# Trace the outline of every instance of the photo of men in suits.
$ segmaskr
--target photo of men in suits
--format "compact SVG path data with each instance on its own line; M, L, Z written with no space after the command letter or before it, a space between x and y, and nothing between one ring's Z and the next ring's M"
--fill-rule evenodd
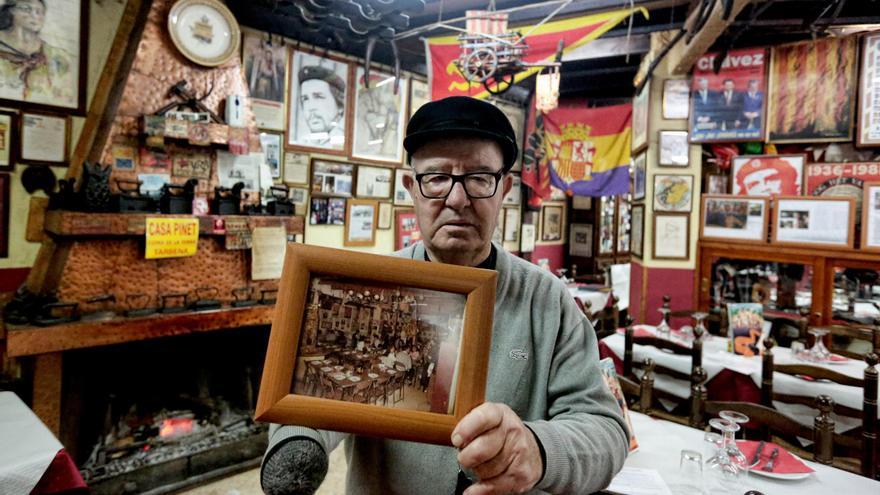
M762 124L761 119L763 108L763 92L759 90L759 81L755 79L751 79L748 83L748 87L746 92L743 96L742 107L742 112L746 127L749 129L762 129Z

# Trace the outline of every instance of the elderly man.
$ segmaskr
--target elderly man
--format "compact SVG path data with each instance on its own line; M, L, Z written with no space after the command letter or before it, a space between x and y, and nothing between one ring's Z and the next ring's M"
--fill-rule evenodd
M624 462L629 441L619 408L606 388L597 366L597 345L594 331L560 281L490 242L503 197L513 185L508 172L518 154L514 133L505 115L491 104L465 97L451 97L423 105L411 119L404 142L414 172L403 180L413 198L423 241L396 254L402 257L497 270L498 274L486 402L468 413L456 426L450 439L455 448L392 440L348 436L345 447L348 459L347 493L360 494L465 493L469 495L533 492L538 493L590 493L606 486ZM311 493L324 477L328 455L347 435L292 426L273 426L262 469L262 487L268 493Z

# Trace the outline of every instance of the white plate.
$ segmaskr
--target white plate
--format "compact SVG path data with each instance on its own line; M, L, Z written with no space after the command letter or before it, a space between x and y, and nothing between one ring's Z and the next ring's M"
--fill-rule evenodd
M321 370L323 372L328 372L332 371L332 368L330 367L322 367Z
M337 380L342 380L346 378L345 374L343 373L334 373L336 374L332 374L331 377Z
M379 375L375 373L368 373L367 375L368 377L373 379L378 378Z
M352 382L356 383L362 380L361 379L361 378L357 376L350 376L349 379Z
M749 474L754 474L772 479L787 480L798 480L806 478L810 476L813 472L799 473L792 473L786 474L769 472L759 469L767 462L762 460L758 467L749 470ZM803 463L803 459L794 454L789 452L794 457Z

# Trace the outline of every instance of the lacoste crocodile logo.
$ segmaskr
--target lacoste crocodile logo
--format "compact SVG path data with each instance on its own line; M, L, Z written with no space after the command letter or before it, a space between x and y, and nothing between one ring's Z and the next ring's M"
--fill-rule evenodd
M515 360L528 360L528 353L520 349L512 349L509 353L509 358Z

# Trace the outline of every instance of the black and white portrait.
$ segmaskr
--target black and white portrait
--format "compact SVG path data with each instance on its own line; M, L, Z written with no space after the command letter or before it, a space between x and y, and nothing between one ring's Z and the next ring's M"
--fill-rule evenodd
M402 137L405 126L407 90L406 79L398 80L396 92L394 76L371 70L369 88L365 88L365 72L361 66L357 70L354 124L354 141L352 153L353 157L398 163L402 162Z
M288 144L310 148L344 151L346 140L345 132L347 91L349 68L347 63L293 50L289 106Z

